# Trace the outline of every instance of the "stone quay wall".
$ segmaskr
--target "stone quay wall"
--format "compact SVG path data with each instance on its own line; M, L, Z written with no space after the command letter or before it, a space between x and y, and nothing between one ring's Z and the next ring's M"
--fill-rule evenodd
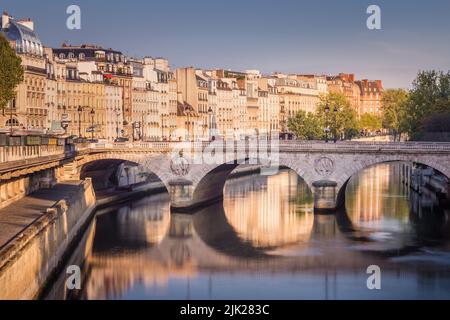
M77 190L50 208L19 235L6 245L0 249L0 300L25 300L37 298L47 282L54 274L62 263L70 247L81 234L95 211L96 205L96 198L91 179L87 179L79 184Z

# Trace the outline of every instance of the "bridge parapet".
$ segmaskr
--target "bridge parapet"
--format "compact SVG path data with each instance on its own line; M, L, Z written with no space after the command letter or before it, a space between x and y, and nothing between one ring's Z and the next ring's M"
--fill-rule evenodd
M204 142L149 142L127 143L99 143L89 144L79 148L77 150L95 149L122 150L138 150L158 152L168 152L181 149L198 151L202 150L211 149L227 151L233 149L237 151L244 150L261 150L266 147L269 151L278 149L281 152L300 152L304 151L317 152L327 151L342 152L407 152L422 153L437 152L450 153L450 143L426 142L351 142L326 143L319 141L274 141L260 140L251 142L247 141L226 141Z
M75 151L104 150L113 150L153 152L167 153L175 150L196 151L203 151L209 148L226 151L233 149L237 152L241 151L256 150L263 150L265 147L267 151L294 152L322 152L326 151L341 152L389 152L422 153L450 153L450 143L427 142L339 142L335 144L316 141L271 141L262 140L258 141L217 141L212 143L203 141L199 142L149 142L127 143L103 143L81 144L75 146ZM42 146L0 146L0 163L4 163L57 155L63 155L66 147L62 146L40 145Z
M40 145L42 146L4 146L0 147L0 163L4 163L37 158L58 155L63 155L65 151L64 146Z
M323 151L346 152L399 152L397 151L422 153L435 152L441 152L450 153L450 143L428 142L354 142L350 141L334 143L328 143L316 141L284 141L280 143L280 151L288 152L311 151Z

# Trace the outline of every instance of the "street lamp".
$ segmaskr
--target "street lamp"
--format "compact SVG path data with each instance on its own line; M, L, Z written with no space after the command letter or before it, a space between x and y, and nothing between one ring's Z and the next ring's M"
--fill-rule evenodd
M119 118L121 114L119 109L115 109L116 115L116 137L118 140L119 136Z
M145 136L145 130L144 132L145 127L145 123L147 119L146 118L146 114L144 110L141 114L141 119L139 129L139 133L140 139L143 143Z
M330 130L329 125L329 121L328 117L329 117L330 108L328 104L327 104L325 108L325 118L326 126L325 130L326 138L326 143L330 142L329 141L329 132Z
M79 134L79 138L81 138L81 130L82 132L81 125L81 115L83 111L83 107L82 106L78 106L77 113L78 111L78 121L79 129L78 127Z
M93 107L90 113L91 117L91 131L92 129L91 134L92 140L94 140L94 121L95 111Z
M208 110L209 120L209 139L211 142L212 138L212 129L213 115L213 111L211 107L211 105Z
M191 141L191 135L190 131L191 123L191 107L189 106L185 106L185 114L187 118L187 141Z
M337 143L337 118L338 108L339 107L335 106L334 111L334 143Z
M10 134L12 137L13 133L13 122L14 124L13 117L13 108L14 100L10 102L10 120L9 118L10 126Z

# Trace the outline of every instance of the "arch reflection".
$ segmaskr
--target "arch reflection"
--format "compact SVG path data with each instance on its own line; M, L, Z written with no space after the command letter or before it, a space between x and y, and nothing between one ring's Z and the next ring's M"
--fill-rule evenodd
M170 213L169 194L160 194L154 196L130 203L110 212L106 211L99 213L96 219L98 223L94 247L95 252L107 252L113 249L118 253L124 251L137 250L158 244L164 239L170 228L171 217Z
M396 242L396 247L418 246L438 240L449 237L449 210L440 205L439 199L428 194L422 195L412 191L404 182L405 177L402 176L402 162L377 165L363 170L350 180L347 187L346 204L346 211L338 216L343 231L353 233L357 232L360 238L365 238L372 241L387 242Z
M314 222L314 207L312 194L305 182L292 170L282 170L279 174L272 176L255 175L242 178L229 180L225 187L224 209L227 220L241 239L252 244L255 248L273 248L301 242L306 242L310 239Z
M400 180L400 164L381 164L365 169L352 178L347 187L346 207L349 218L355 227L374 230L395 231L407 231L409 228L409 204L408 193L405 187Z

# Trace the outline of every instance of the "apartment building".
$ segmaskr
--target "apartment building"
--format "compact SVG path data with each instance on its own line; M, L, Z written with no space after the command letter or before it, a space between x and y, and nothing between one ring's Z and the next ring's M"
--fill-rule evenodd
M38 132L44 132L47 127L47 114L48 110L46 106L47 78L46 64L43 46L39 38L34 29L34 22L29 19L16 19L4 12L1 17L1 25L0 32L9 40L11 45L21 59L24 70L24 81L16 87L16 97L0 112L0 127L3 127L3 131L20 130L25 130Z
M331 76L327 78L329 91L332 93L339 93L344 95L347 99L353 108L356 112L358 116L362 115L363 111L361 108L361 92L360 87L355 81L355 74L347 74L341 73L336 76Z
M133 76L132 67L125 56L119 51L111 49L105 49L100 46L89 44L85 44L78 46L63 44L61 48L57 48L53 49L54 55L61 60L75 64L79 73L87 76L86 81L90 81L100 75L107 81L118 85L122 87L122 112L124 120L123 123L123 131L122 136L132 138L134 130L132 125L133 121L132 117L133 83Z
M381 105L382 107L382 102L383 88L381 80L375 80L373 81L365 79L366 80L356 81L361 93L360 100L360 114L368 113L380 116L382 112Z

